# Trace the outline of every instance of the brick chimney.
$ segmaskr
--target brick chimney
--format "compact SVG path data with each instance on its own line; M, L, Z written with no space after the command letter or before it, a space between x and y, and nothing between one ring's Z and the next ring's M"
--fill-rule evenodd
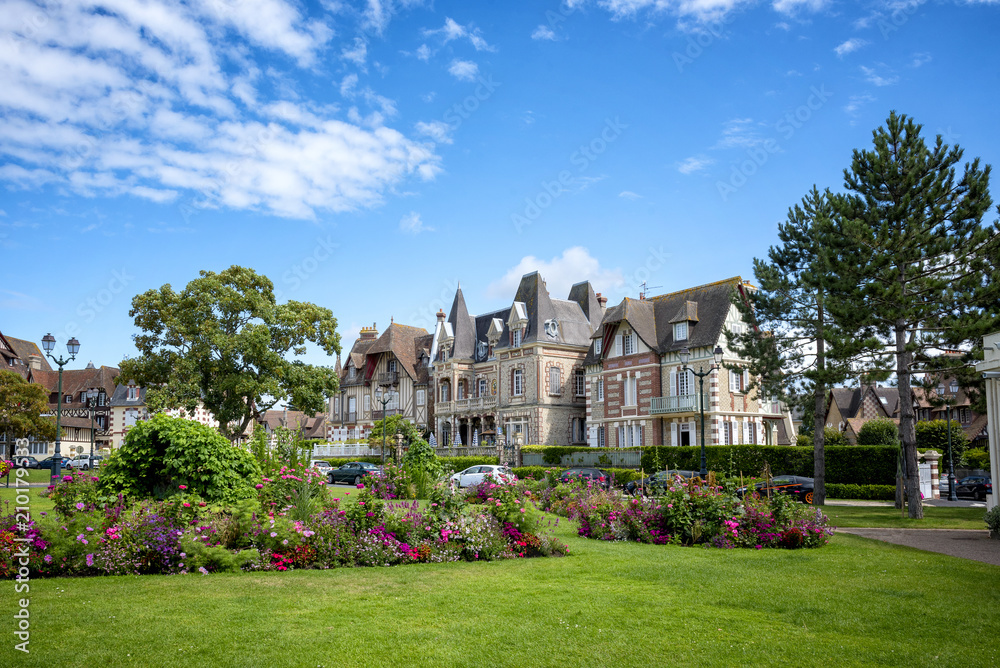
M446 320L446 315L442 309L439 309L439 310L436 315L437 321L438 323L442 323Z
M602 296L602 294L598 292L596 295L599 305L601 308L605 308L608 301L608 299L607 298Z
M378 333L376 323L373 323L372 328L362 327L359 334L359 340L373 340L378 337Z
M29 367L33 370L42 370L42 357L35 354L30 354L28 358Z

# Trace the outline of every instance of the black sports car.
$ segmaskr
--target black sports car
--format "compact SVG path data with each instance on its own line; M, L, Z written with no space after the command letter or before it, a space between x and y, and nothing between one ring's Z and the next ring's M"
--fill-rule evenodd
M986 494L992 494L992 481L990 476L968 476L956 481L956 495L959 497L967 497L982 501L986 501Z
M756 497L776 493L788 494L794 496L803 503L811 505L813 501L814 479L800 476L782 475L773 477L769 482L761 482L756 484L751 488L744 487L737 491L737 496L742 497L748 493Z
M338 482L352 484L360 484L365 476L379 474L381 474L381 468L374 464L366 462L350 462L332 470L328 474L328 481L332 484Z

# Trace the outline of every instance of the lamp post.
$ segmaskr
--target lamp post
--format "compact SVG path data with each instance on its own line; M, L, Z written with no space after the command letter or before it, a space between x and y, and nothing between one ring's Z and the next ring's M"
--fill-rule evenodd
M51 354L54 348L56 341L51 333L47 333L42 339L43 347L47 355L59 367L57 398L57 406L56 423L57 431L53 464L51 470L51 478L59 478L61 474L61 419L62 387L63 367L75 358L80 348L80 342L74 337L67 342L66 347L69 357L64 359L61 355L58 359Z
M382 464L384 467L385 461L386 435L387 422L386 407L392 400L393 391L380 387L375 394L375 400L382 405L383 419L383 426L382 430L383 434L382 452L381 453Z
M697 371L687 365L690 358L690 352L687 347L683 347L679 353L682 364L682 370L689 371L699 378L700 410L701 424L701 464L700 475L704 480L707 476L707 465L705 445L705 417L704 394L704 379L720 366L723 356L723 349L718 345L713 352L714 361L709 367L707 371L700 365Z
M946 403L947 427L947 436L949 460L949 492L948 501L957 501L958 499L955 487L956 483L954 469L952 441L951 424L951 405Z
M105 396L104 388L90 388L86 393L87 406L91 424L90 465L91 469L94 465L95 431L95 414L97 406L104 405L103 397Z

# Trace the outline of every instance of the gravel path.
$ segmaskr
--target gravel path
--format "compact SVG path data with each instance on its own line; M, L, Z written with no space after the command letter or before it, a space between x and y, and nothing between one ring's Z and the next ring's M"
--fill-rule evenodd
M927 551L931 551L1000 566L1000 540L990 539L988 530L905 529L889 528L838 528L836 531Z

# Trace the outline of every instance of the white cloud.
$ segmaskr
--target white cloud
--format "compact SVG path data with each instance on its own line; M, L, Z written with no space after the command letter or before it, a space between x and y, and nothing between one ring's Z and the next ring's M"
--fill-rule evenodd
M441 36L444 43L459 39L468 39L476 51L495 51L495 48L489 45L482 36L480 29L470 26L463 26L447 16L443 27L435 30L424 30L422 34L426 37L435 36Z
M544 40L555 41L557 37L554 31L546 25L539 25L533 32L530 37L534 40Z
M871 102L876 101L874 97L868 94L863 94L861 95L853 95L849 97L848 103L844 108L845 112L851 115L857 114L861 107Z
M724 124L722 136L713 148L719 149L740 148L750 148L763 142L764 140L754 128L755 124L751 118L736 118L728 121Z
M916 68L921 66L931 61L932 57L930 53L924 52L914 53L913 55L912 66Z
M401 218L399 225L399 229L405 233L416 235L421 233L434 231L434 228L425 226L419 213L411 212Z
M568 296L571 286L576 283L589 280L597 291L606 294L622 288L625 284L625 277L620 269L607 269L600 266L599 260L590 255L588 249L580 246L566 248L562 254L547 261L531 256L523 257L518 264L505 273L503 277L486 287L486 295L491 298L504 299L512 299L523 275L537 271L545 281L547 289L553 298L564 299Z
M715 162L714 160L700 155L698 156L692 156L687 158L677 165L677 168L679 172L685 175L704 170Z
M861 71L863 72L868 82L876 86L881 87L893 85L898 82L899 76L881 76L876 69L863 66L860 66ZM878 66L885 68L885 66L881 64Z
M453 141L450 135L452 128L449 124L442 121L432 121L430 122L418 122L415 127L418 133L429 138L437 143L442 143L451 144Z
M618 196L625 199L634 200L640 199L643 197L635 192L629 191L622 191Z
M364 39L359 37L354 40L353 48L345 47L340 54L343 59L354 63L360 67L364 66L367 56L367 44Z
M867 45L868 41L858 38L850 38L833 49L838 57L842 57L859 49Z
M785 14L792 14L796 13L801 9L805 9L815 12L822 10L828 4L828 0L774 0L772 6L775 11Z
M46 21L23 33L13 22L0 23L0 42L16 48L0 49L0 183L34 190L50 183L85 196L134 196L162 203L180 198L192 206L257 210L280 216L313 218L317 211L344 211L379 203L385 193L407 178L431 179L440 171L439 158L425 141L410 138L383 123L396 114L395 102L368 88L358 91L356 74L343 78L340 92L373 110L351 108L345 121L337 108L300 101L295 77L287 75L273 57L266 68L249 59L255 48L281 53L291 58L291 67L312 66L329 47L330 29L301 15L297 4L283 0L247 0L237 6L216 2L196 6L177 0L102 0L100 12L81 2L47 6ZM4 10L29 17L38 7L23 0L9 0ZM363 39L346 52L357 62L362 59ZM255 87L266 76L268 86Z
M416 55L418 59L424 61L428 61L432 55L432 51L426 44L422 44L416 51Z
M449 73L456 78L462 81L474 81L478 75L478 65L471 61L456 59L453 60L448 69Z

